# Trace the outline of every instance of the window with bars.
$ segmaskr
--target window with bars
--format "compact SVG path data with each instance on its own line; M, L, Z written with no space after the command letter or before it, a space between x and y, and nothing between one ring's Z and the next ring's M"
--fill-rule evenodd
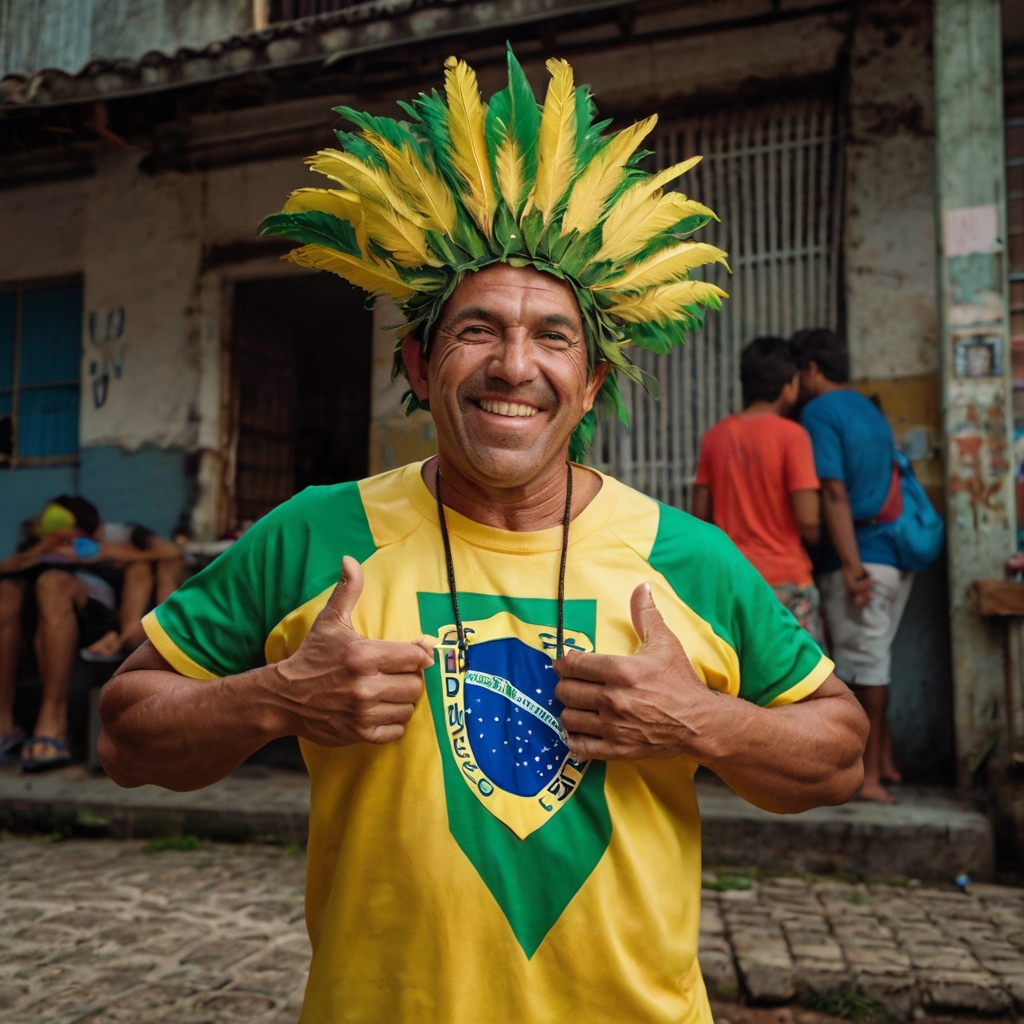
M706 276L731 294L719 312L707 311L706 325L681 348L661 357L633 349L630 357L659 380L663 397L657 402L627 382L622 388L631 423L628 431L616 422L600 425L589 458L596 467L666 503L687 509L702 435L715 422L740 408L739 350L759 334L790 335L798 329L815 326L837 327L838 311L841 178L835 104L828 98L809 99L690 118L659 126L654 145L657 170L699 153L704 160L674 185L712 208L720 218L695 236L729 251L732 276L719 266L706 269Z
M80 281L0 284L0 468L76 461L78 446L82 305L82 287Z

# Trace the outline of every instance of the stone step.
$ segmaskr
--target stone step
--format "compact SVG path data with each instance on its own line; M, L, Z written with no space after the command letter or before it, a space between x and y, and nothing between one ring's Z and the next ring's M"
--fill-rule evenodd
M993 828L985 815L955 799L947 791L922 787L898 787L899 803L886 805L855 800L839 807L823 807L793 815L777 815L752 806L716 780L700 780L697 787L702 823L703 856L704 864L731 865L816 874L846 874L874 878L895 877L950 881L963 873L976 880L992 880L996 868Z
M939 792L909 789L897 805L858 802L791 815L777 815L754 808L714 779L700 778L697 789L702 818L704 863L714 865L734 865L779 871L948 880L964 873L979 881L994 877L994 847L991 826L984 815ZM306 840L309 803L308 780L304 773L247 764L219 783L193 793L176 793L150 785L124 790L102 775L92 775L81 765L38 776L23 775L13 766L0 767L0 826L78 833L106 834L124 838L184 834L235 842L259 838L301 844Z

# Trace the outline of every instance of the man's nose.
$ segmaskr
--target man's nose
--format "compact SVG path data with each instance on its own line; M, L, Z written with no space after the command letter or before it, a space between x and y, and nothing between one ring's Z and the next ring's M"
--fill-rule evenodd
M495 351L489 370L490 375L503 380L513 386L528 382L536 376L536 369L527 332L523 329L513 329L504 332L501 341Z

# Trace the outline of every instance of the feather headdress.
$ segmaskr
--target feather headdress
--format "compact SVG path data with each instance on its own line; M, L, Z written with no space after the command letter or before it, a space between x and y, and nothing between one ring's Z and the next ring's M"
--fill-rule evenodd
M453 56L445 62L445 97L434 91L402 105L407 122L335 107L358 131L337 133L341 149L324 150L307 160L312 169L332 179L337 188L298 190L261 225L261 233L284 236L302 244L288 255L297 265L333 271L372 295L389 294L407 318L395 349L394 376L402 372L401 337L419 329L426 352L440 311L465 273L499 262L532 267L569 282L579 302L591 368L602 360L613 365L599 396L598 406L628 422L615 374L617 369L658 397L657 381L631 363L624 351L631 344L664 354L702 323L704 307L718 308L726 293L712 284L689 278L690 271L704 264L727 262L723 250L687 238L715 217L710 209L665 186L696 164L698 156L651 176L640 168L642 142L656 124L656 116L609 135L602 134L610 122L595 123L595 107L586 87L574 85L572 67L562 59L546 62L551 77L543 106L539 105L521 67L508 47L508 86L483 103L473 69ZM597 421L591 411L577 427L570 450L575 459L586 453ZM418 406L411 391L405 398L408 413Z

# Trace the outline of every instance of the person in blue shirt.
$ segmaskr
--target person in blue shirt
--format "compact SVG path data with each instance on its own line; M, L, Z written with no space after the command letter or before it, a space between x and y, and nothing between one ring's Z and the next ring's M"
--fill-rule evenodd
M802 408L800 420L812 439L816 470L821 482L822 512L830 543L825 552L819 584L824 618L838 677L852 687L868 714L871 729L864 757L865 774L861 797L872 801L895 802L883 783L901 781L886 715L891 671L891 647L912 587L913 574L901 571L893 536L894 524L903 509L892 429L876 404L848 386L848 357L844 343L829 329L811 329L798 332L791 340L800 373Z

